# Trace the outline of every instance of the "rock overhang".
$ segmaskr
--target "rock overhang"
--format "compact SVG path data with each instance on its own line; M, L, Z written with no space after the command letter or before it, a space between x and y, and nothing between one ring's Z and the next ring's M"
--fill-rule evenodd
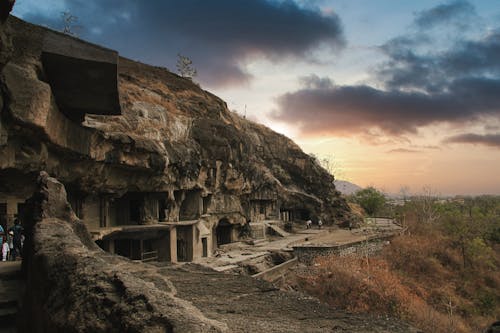
M44 70L59 108L67 117L75 121L82 122L86 114L111 115L121 115L118 88L118 52L108 49L50 30L46 30L43 42L41 57Z

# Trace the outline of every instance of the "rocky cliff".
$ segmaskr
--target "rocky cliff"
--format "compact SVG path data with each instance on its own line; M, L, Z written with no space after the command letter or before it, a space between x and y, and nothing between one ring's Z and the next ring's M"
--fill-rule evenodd
M289 139L263 126L244 119L229 111L223 101L189 81L167 71L121 58L115 52L10 17L4 22L0 16L0 197L29 199L24 205L26 239L23 266L26 285L20 328L22 332L282 332L346 332L409 332L413 330L403 323L334 312L327 306L301 294L281 292L263 281L211 271L192 265L157 267L133 261L104 252L90 239L85 220L77 218L66 198L66 188L83 196L112 195L116 198L128 192L167 193L175 206L182 191L197 190L205 198L210 194L206 213L216 219L223 215L231 224L242 223L248 218L252 201L277 202L282 209L304 211L329 223L339 222L350 217L349 209L336 191L331 176Z
M23 303L22 317L30 320L20 320L19 331L24 332L226 332L228 327L224 323L207 318L189 302L177 297L175 288L168 279L157 272L154 268L116 256L105 253L91 240L84 224L76 217L66 199L66 193L63 185L42 171L38 180L38 187L33 197L28 200L28 218L25 226L33 237L29 237L25 249L23 267L25 271L27 287Z
M51 69L55 60L58 65L74 62L73 69L90 68L83 74L110 71L110 51L11 17L3 28L2 39L11 39L11 48L3 47L0 56L3 68L1 76L0 178L14 190L28 192L33 189L35 175L42 169L55 176L68 187L87 193L123 193L130 191L168 192L173 198L173 191L179 189L196 189L213 195L211 213L232 211L231 223L242 223L248 215L249 200L262 198L278 200L282 209L300 209L309 212L310 216L323 219L327 223L341 222L349 217L349 209L334 187L333 177L289 139L262 125L247 120L228 110L225 102L187 79L179 77L165 69L146 65L117 57L118 90L121 115L96 109L109 102L88 84L77 87L72 91L62 91L66 73ZM105 60L89 62L100 54L104 54ZM76 107L65 105L74 101L80 101ZM85 93L102 102L90 101ZM53 56L55 47L58 55Z
M221 273L192 264L156 266L135 262L104 252L90 239L84 223L77 219L66 199L66 193L62 184L42 171L37 181L38 185L34 195L28 201L26 227L32 237L28 237L23 264L27 286L23 302L22 317L19 327L19 332L187 332L268 332L273 333L326 332L344 332L363 333L374 332L415 333L419 331L402 322L388 318L379 318L366 315L354 315L334 310L316 299L297 292L284 292L265 281L245 276Z

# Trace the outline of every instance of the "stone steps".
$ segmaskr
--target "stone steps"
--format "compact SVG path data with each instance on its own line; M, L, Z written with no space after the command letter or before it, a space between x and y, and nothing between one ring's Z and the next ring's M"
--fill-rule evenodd
M0 333L6 333L17 332L17 318L20 305L20 298L23 286L23 282L21 278L20 269L21 261L17 262L0 262Z
M14 303L10 304L11 302L0 302L0 322L4 323L8 323L13 321L15 322L18 311L17 304L17 302L13 302ZM1 332L1 327L0 330Z
M287 232L278 226L274 224L265 222L266 227L268 227L270 228L280 236L282 237L286 237L290 236L290 233Z

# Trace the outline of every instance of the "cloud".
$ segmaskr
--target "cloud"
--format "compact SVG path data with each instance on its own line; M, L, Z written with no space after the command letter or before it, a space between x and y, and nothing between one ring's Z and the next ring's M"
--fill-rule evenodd
M321 78L317 75L316 74L312 74L308 76L300 77L299 80L300 84L306 88L313 89L329 89L333 87L333 83L330 78L326 78L326 77Z
M421 151L412 149L400 148L396 148L398 149L393 149L386 152L389 153L407 153L411 154L418 153L422 153Z
M300 77L301 88L277 97L278 109L270 115L276 120L297 125L307 136L326 135L349 136L362 134L374 129L380 131L389 136L396 137L418 133L419 129L426 126L445 123L460 126L486 118L500 119L500 33L500 29L496 29L472 38L455 41L443 49L434 44L435 36L419 31L394 38L379 48L387 57L387 61L380 64L374 73L373 80L379 85L375 87L366 84L336 86L326 77L322 78L312 75L305 79ZM456 1L446 6L438 6L417 15L415 21L418 25L425 23L437 24L437 20L449 20L453 17L460 16L471 10L469 2Z
M495 80L484 78L458 80L449 86L447 92L432 94L417 92L408 92L396 90L385 91L365 85L353 86L336 86L329 89L306 88L293 92L285 94L277 98L280 111L272 114L275 119L289 123L297 124L303 132L315 134L337 134L346 135L354 133L365 132L367 128L376 128L390 135L414 134L418 132L418 128L437 123L445 122L460 123L476 120L486 115L500 116L500 80Z
M467 134L462 134L454 136L449 137L443 141L446 143L463 143L468 144L481 145L498 148L500 149L500 133L494 134L483 134L465 133Z
M443 149L439 146L435 145L416 145L415 147L424 149L433 150L440 150Z
M396 38L383 45L380 49L389 57L389 61L381 65L377 72L378 79L382 82L387 89L397 89L416 90L430 92L437 92L445 90L456 79L471 77L500 77L500 29L489 33L484 37L473 40L463 40L455 43L451 48L441 52L420 54L415 51L418 41L414 39Z
M345 43L340 19L335 13L325 14L313 8L300 7L293 1L260 0L246 1L222 0L215 1L197 0L171 1L137 1L127 0L91 1L76 0L69 2L62 1L73 15L78 16L80 23L87 29L82 37L118 50L123 55L158 65L164 65L175 69L176 53L181 53L189 56L198 70L200 80L211 85L243 83L252 78L244 69L245 63L256 57L268 57L271 61L289 57L305 58L317 46L324 44L335 50L341 49ZM25 0L19 10L27 20L60 29L61 21L59 16L45 15L43 11L31 11L26 7L35 0ZM94 35L92 31L100 31Z
M469 2L458 0L439 5L427 10L422 11L417 13L414 22L419 28L424 29L435 27L436 25L447 24L455 24L462 28L467 27L470 22L470 18L475 15L475 8Z

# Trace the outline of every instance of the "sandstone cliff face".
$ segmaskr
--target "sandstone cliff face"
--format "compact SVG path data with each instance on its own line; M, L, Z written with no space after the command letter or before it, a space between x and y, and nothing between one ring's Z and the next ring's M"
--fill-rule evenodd
M67 200L64 185L81 195L120 198L123 194L143 192L145 196L163 194L174 206L170 232L175 229L182 200L199 200L187 192L196 190L206 202L204 215L209 224L222 218L230 224L243 223L249 216L256 217L252 202L273 203L274 207L286 211L301 211L330 223L339 222L349 217L349 210L333 186L333 178L290 140L260 125L245 120L230 112L223 101L190 82L162 69L136 63L126 59L118 58L118 77L113 76L113 52L9 17L6 24L0 22L0 196L26 198L35 193L26 203L24 219L27 234L23 264L26 288L22 312L21 332L322 332L406 332L414 331L403 323L336 313L316 300L296 293L283 293L263 281L210 271L189 265L158 268L109 254L97 247L87 231L88 220L79 220ZM60 91L49 65L59 56L53 53L54 41L61 41L58 52L67 53L62 60L67 65L81 64L84 74L100 76L102 70L108 73L104 91L118 81L122 115L116 115L115 95L109 99L87 84L81 94L72 89ZM85 99L89 93L97 93L105 106ZM204 230L192 228L192 232L200 233ZM61 183L48 175L57 176ZM87 113L84 123L81 115Z
M289 139L263 126L244 119L229 111L223 101L189 81L163 69L138 63L122 58L118 62L118 83L122 115L87 115L83 125L69 119L59 109L47 72L41 59L47 35L54 33L11 17L6 27L12 31L13 51L12 59L2 71L3 104L0 131L0 176L7 182L15 175L25 182L23 188L29 188L34 179L23 175L35 175L40 170L45 170L65 184L86 193L109 193L122 194L129 191L166 192L172 197L176 189L195 189L212 196L208 212L215 216L226 215L231 223L243 223L249 216L251 200L276 200L283 210L304 210L312 217L320 217L327 223L343 222L349 215L349 209L333 186L333 177Z
M66 199L66 193L62 184L42 172L38 180L39 187L32 198L28 201L29 218L25 226L33 237L29 237L26 245L23 266L25 271L27 288L23 303L23 318L30 319L21 321L20 332L197 332L227 332L227 324L206 317L190 303L176 296L176 289L168 279L153 268L105 253L93 243L83 223L77 219Z

